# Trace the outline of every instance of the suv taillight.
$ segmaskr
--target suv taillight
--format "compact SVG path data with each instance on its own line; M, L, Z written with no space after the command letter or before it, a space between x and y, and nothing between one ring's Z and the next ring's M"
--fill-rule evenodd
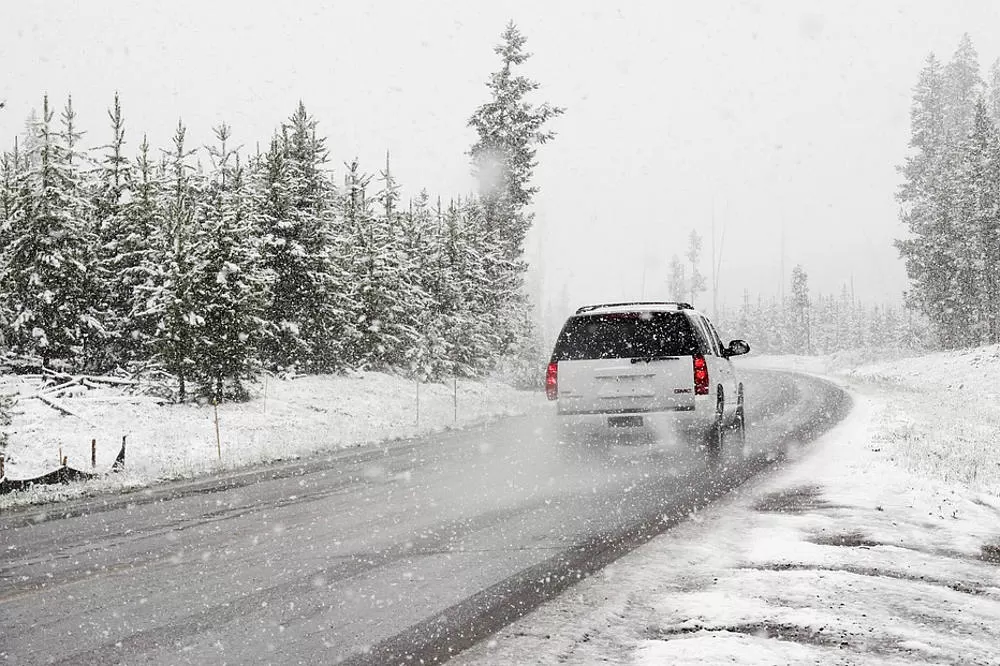
M546 379L546 395L549 400L556 400L558 397L558 362L550 362L547 368Z
M695 392L696 395L709 395L709 377L707 364L705 358L701 355L695 355L693 358L693 373Z

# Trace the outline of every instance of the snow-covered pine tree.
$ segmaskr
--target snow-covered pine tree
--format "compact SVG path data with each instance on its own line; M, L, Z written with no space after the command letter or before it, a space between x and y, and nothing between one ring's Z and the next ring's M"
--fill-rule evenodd
M501 337L495 326L495 312L491 301L496 298L490 275L490 252L497 253L499 248L490 245L490 239L484 236L482 221L475 199L451 203L445 213L446 240L445 253L450 284L449 292L455 298L452 309L446 313L445 337L453 372L461 376L476 376L489 368L500 352Z
M8 246L11 231L17 222L15 218L19 215L21 207L20 203L19 178L19 158L15 143L15 149L12 153L6 151L0 154L0 251Z
M186 129L180 120L173 137L171 150L164 154L163 186L160 191L161 199L155 207L157 222L149 249L141 268L146 280L137 289L144 308L135 314L141 319L156 321L148 342L152 359L176 376L178 383L178 399L183 402L189 396L190 382L196 373L194 354L194 329L203 323L203 316L198 313L196 282L204 266L194 227L198 214L201 185L199 178L189 160L197 152L186 147Z
M808 282L808 276L802 265L796 265L793 269L791 277L791 289L792 297L790 303L790 310L792 327L791 331L794 349L796 353L811 354L810 327L810 302Z
M199 316L192 336L193 378L198 382L200 394L216 402L230 398L243 401L248 396L243 382L253 378L257 365L257 350L265 325L262 316L267 303L271 280L264 268L259 249L257 213L246 182L238 151L230 145L231 129L223 123L214 130L218 145L208 148L212 168L204 188L194 227L195 243L201 257L194 282L195 302Z
M133 200L133 165L124 152L125 140L124 118L117 93L112 108L107 111L111 126L111 141L100 148L104 153L97 169L95 190L92 197L97 245L95 270L101 290L99 301L109 335L100 364L106 367L138 360L145 354L136 326L138 322L133 315L134 292L141 275L140 267L148 250L151 233L150 225L130 214L130 205ZM148 163L144 177L149 182ZM149 162L147 156L140 158ZM148 153L148 146L142 150Z
M675 253L671 258L668 269L667 289L669 298L678 301L684 301L690 293L689 284L685 267L683 263Z
M23 173L20 168L20 158L16 140L14 150L10 152L3 152L0 156L0 294L3 293L3 283L8 263L7 252L12 245L15 228L20 225L23 212ZM7 352L12 342L11 327L13 319L12 312L6 299L0 297L0 352Z
M699 268L702 249L702 238L694 228L689 235L686 257L691 268L690 276L687 285L691 303L696 304L698 295L706 290L706 280Z
M983 88L978 55L967 32L962 37L954 54L944 71L944 95L945 127L952 144L962 141L969 133L971 129L976 101L982 96Z
M514 71L531 57L524 49L525 39L514 23L510 21L501 36L501 42L494 50L501 60L501 68L492 74L487 84L491 99L476 109L468 124L477 131L477 140L470 150L473 172L479 183L480 200L471 211L483 237L494 244L500 252L490 252L489 276L494 287L492 297L485 302L491 309L491 318L501 338L501 355L524 345L524 313L529 304L522 290L526 265L522 260L524 240L534 218L528 208L537 189L531 182L536 164L537 146L553 138L555 133L545 128L549 121L564 112L562 108L543 103L535 105L527 97L539 88L538 83Z
M361 172L359 162L355 160L347 165L342 207L346 224L352 239L350 276L352 286L351 299L355 304L355 334L351 342L352 360L358 368L382 370L402 360L403 340L398 318L402 304L398 301L399 271L398 260L401 249L392 234L396 221L386 219L386 213L395 216L396 195L391 175L379 195L383 208L383 215L375 211L373 204L376 200L368 196L367 191L371 177Z
M962 143L961 161L955 175L956 205L953 214L961 234L949 243L957 270L954 283L960 292L958 300L959 312L955 313L964 326L959 338L967 345L1000 341L1000 253L1000 141L984 100L980 99L975 106L972 125L968 137Z
M87 268L92 244L88 224L89 203L85 196L81 175L82 159L76 148L79 134L75 127L72 106L69 102L63 115L63 132L57 132L52 128L53 114L46 95L43 101L43 112L35 129L34 154L28 158L32 166L27 173L22 203L24 207L17 223L11 230L4 263L0 296L10 312L12 343L20 352L37 355L48 368L57 360L72 366L82 366L88 341L101 333L101 325L94 315L92 283Z
M470 151L474 175L478 178L487 232L497 227L508 259L517 259L522 255L524 238L531 224L531 216L525 212L538 188L530 184L536 162L537 146L553 138L554 132L544 129L549 120L563 113L564 109L544 103L535 106L525 98L538 89L540 84L514 71L529 59L531 54L524 51L525 38L511 21L506 27L494 52L501 57L501 68L491 75L487 85L491 95L490 101L478 107L468 123L477 131L478 139Z
M402 362L410 374L424 381L440 379L450 373L451 365L448 356L448 347L444 332L446 328L440 301L442 257L438 219L432 209L429 195L423 189L405 213L399 216L400 259L398 263L400 271L399 288L401 302L404 306L401 333L405 342Z
M263 171L254 179L261 202L261 228L263 265L275 276L265 317L269 324L269 334L263 346L265 363L274 369L287 370L329 371L345 367L343 342L350 337L350 305L346 299L347 288L342 245L336 232L335 189L324 166L327 160L325 140L316 135L316 122L301 103L275 139L263 159Z
M988 109L994 125L1000 125L1000 59L996 59L993 63L990 68L987 92Z
M944 72L939 62L932 54L928 57L915 88L911 114L911 153L900 170L905 180L897 196L901 204L901 218L908 228L909 237L896 241L896 246L905 262L911 285L907 295L909 305L926 315L938 332L942 344L948 348L962 344L961 333L954 325L948 313L958 308L954 283L956 271L955 257L948 249L957 232L951 214L953 210L953 156L947 128L947 108Z
M166 175L161 164L154 163L150 158L148 138L144 135L131 168L133 179L129 202L120 202L126 222L126 237L119 242L127 259L120 276L116 277L116 287L127 300L121 303L125 315L118 330L123 357L121 361L143 363L150 360L160 320L149 299L156 291L162 268L156 261L164 258L165 226L164 212Z

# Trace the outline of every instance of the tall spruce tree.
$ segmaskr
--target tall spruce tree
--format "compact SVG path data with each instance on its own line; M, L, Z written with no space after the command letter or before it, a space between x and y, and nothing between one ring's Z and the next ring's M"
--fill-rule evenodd
M241 400L248 396L244 382L253 378L257 364L257 349L265 324L262 317L270 286L269 274L265 272L259 250L257 215L237 152L230 144L231 129L223 123L214 130L218 145L208 148L213 168L208 177L194 227L195 243L201 256L194 282L195 304L199 314L192 340L193 371L202 394L216 402L229 398Z
M88 272L90 240L87 218L89 204L84 195L80 172L82 165L76 149L79 134L75 126L72 106L69 102L63 114L63 132L53 128L53 114L46 95L41 116L34 129L33 154L30 158L21 203L23 210L10 234L5 253L0 295L10 313L12 342L19 351L39 356L46 367L59 360L71 366L82 365L87 343L102 330L95 316Z
M689 234L688 243L688 249L686 255L691 268L691 272L688 282L691 303L696 303L698 294L704 292L706 288L706 280L699 268L702 250L702 238L694 228Z
M480 238L486 239L499 251L486 253L488 275L494 291L485 303L490 311L488 318L499 335L500 354L523 351L533 334L530 320L524 314L532 310L523 292L524 276L528 266L523 261L524 239L533 222L533 214L528 209L538 188L531 182L537 162L537 147L554 138L554 133L546 127L551 119L563 113L564 109L546 103L534 104L528 97L540 87L538 83L517 71L532 55L524 50L526 39L511 21L501 35L501 42L493 49L501 60L500 69L493 73L487 83L491 99L476 109L468 123L477 132L477 140L470 150L473 172L479 183L479 200L469 212L474 224L481 229Z
M983 84L980 73L978 55L969 36L966 32L962 37L956 50L945 69L944 104L946 129L950 136L952 142L959 142L967 136L972 126L975 102L982 96Z
M138 223L129 212L129 204L133 197L133 165L124 152L125 142L124 118L117 93L112 108L108 110L111 133L111 142L99 148L104 152L97 170L97 183L92 199L97 240L95 273L101 288L99 300L109 334L102 361L105 366L137 360L143 353L133 314L134 291L141 274L139 269L147 251L151 230L148 225Z
M792 331L794 348L797 353L811 353L810 309L811 305L809 295L808 276L802 265L796 265L793 269L791 277L791 290L792 296L790 304L791 310L791 319L794 325Z
M671 257L668 270L667 289L670 298L679 301L684 301L692 291L688 287L689 281L687 277L685 267L683 263L676 254Z
M118 361L144 363L150 359L160 324L155 297L162 282L161 267L158 262L166 257L167 239L164 211L166 202L165 187L166 178L163 169L151 160L148 139L145 135L132 165L133 187L129 201L121 204L126 222L126 238L119 241L123 256L116 260L123 263L120 275L114 276L112 293L121 297L119 316L118 341L121 356Z
M905 180L898 197L903 205L901 215L910 235L897 243L912 284L907 295L908 303L928 317L940 343L946 347L958 347L1000 340L1000 313L996 304L1000 293L1000 248L1000 190L1000 147L992 104L985 97L975 50L965 34L952 60L943 70L931 56L919 78L911 113L913 151L901 170Z
M345 301L343 267L336 238L335 190L324 168L327 158L325 140L316 135L316 122L301 103L275 139L264 158L260 184L262 252L265 267L275 276L266 314L271 332L265 342L264 353L267 364L276 369L334 370L345 366L343 343L349 323L349 304Z
M186 142L186 127L179 121L173 137L171 150L164 155L164 177L158 221L143 268L146 279L139 289L145 306L138 316L157 322L148 342L152 358L177 377L178 385L178 400L183 401L189 397L190 383L196 374L196 361L194 355L195 329L204 323L204 317L198 313L196 285L205 262L198 247L195 224L199 214L201 180L189 160L197 151L188 149Z
M938 330L943 344L948 347L957 346L961 341L949 315L957 306L954 286L955 258L947 249L956 232L953 211L952 151L948 129L944 71L932 53L928 58L916 84L911 112L911 153L900 170L905 180L897 196L901 204L901 218L911 234L906 238L897 240L896 246L905 262L911 285L906 297L910 305L928 316Z
M537 146L553 138L555 133L544 128L551 119L563 113L565 109L544 103L535 106L526 97L540 87L538 83L515 71L532 56L524 50L526 39L512 21L506 27L494 52L501 58L501 68L491 75L487 85L491 95L490 101L480 106L469 120L469 125L476 130L478 138L470 151L474 174L479 182L479 193L483 203L485 224L488 232L498 228L507 259L519 259L523 250L524 238L531 224L531 216L525 210L538 190L531 182L536 161Z

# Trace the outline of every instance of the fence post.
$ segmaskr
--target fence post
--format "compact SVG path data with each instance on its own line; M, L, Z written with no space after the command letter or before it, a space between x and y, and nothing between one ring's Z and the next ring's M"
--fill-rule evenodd
M5 474L5 457L2 455L0 455L0 479L4 478Z
M221 441L219 427L219 423L217 405L217 399L213 399L214 418L215 426L215 431L217 443L217 451L219 460L221 461Z
M92 468L96 468L96 439L92 439Z

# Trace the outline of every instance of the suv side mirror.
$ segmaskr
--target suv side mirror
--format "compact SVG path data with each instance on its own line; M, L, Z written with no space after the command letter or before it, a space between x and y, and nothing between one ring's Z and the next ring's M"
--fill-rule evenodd
M750 347L748 343L742 340L732 340L724 351L724 356L727 358L735 356L742 355L749 353Z

